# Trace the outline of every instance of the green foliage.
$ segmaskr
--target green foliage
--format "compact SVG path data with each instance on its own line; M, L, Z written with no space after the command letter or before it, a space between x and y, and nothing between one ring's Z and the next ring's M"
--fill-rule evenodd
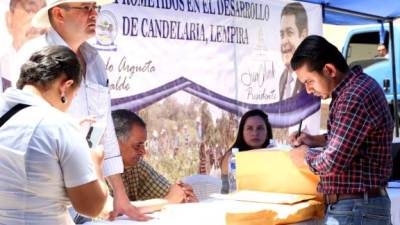
M164 100L156 103L140 111L139 115L143 118L147 125L148 139L147 155L146 160L159 172L172 182L182 179L183 177L198 173L199 169L199 151L201 143L205 144L207 152L210 149L218 151L222 150L222 154L230 147L236 138L238 126L238 118L233 114L221 110L220 115L214 119L208 103L191 95L189 103L181 103L172 95ZM288 132L287 128L281 129L273 128L274 139L281 143L285 143L287 138Z
M172 154L170 155L153 155L147 160L159 173L163 175L171 182L176 182L180 180L184 177L198 173L199 157L198 148L193 149L185 149L179 152L174 158Z
M198 173L199 169L199 147L202 142L211 148L217 148L226 151L233 142L235 136L237 124L237 117L227 112L221 112L221 114L217 119L213 119L208 103L198 98L191 96L189 103L180 103L173 95L164 100L156 103L140 111L139 115L143 118L147 125L148 139L147 155L146 160L159 172L172 182L182 179L183 177Z

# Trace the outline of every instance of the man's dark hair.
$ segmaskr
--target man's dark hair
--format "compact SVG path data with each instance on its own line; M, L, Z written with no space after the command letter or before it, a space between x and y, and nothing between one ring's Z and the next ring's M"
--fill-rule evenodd
M273 139L272 127L269 121L268 116L266 113L261 110L257 109L247 111L245 114L244 113L240 121L239 126L238 133L236 139L234 143L231 147L230 149L235 148L233 147L239 148L239 151L244 151L253 149L245 142L243 135L244 129L244 127L245 123L249 117L257 116L261 117L266 127L267 134L265 142L261 146L262 148L266 148L270 143L270 139Z
M82 76L80 63L75 53L67 47L58 45L54 45L52 46L48 46L32 54L28 61L22 65L19 79L17 82L17 88L22 89L26 85L31 85L47 90L53 82L62 76L65 76L67 80L74 80L73 87L78 87L81 82Z
M299 32L299 36L303 31L303 30L307 30L307 34L308 32L308 19L307 14L305 9L301 3L296 2L294 3L290 3L286 5L283 9L281 13L281 18L284 16L290 15L294 15L295 17L295 22Z
M116 134L116 135L119 140L124 140L125 142L130 135L130 132L132 128L132 126L137 125L141 127L146 128L146 125L144 121L136 114L135 113L125 109L120 109L112 112L112 117Z
M349 67L346 61L341 53L335 46L330 43L324 38L320 36L316 35L312 35L305 38L295 51L291 60L291 66L294 71L306 64L310 72L315 71L322 74L323 67L328 63L332 64L340 71L344 73L348 71Z

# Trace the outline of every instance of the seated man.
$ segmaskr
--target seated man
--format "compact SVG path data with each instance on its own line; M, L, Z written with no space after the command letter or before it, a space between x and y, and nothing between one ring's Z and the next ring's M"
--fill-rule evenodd
M112 111L112 116L124 166L124 171L122 175L123 182L128 196L131 201L152 199L153 198L164 198L170 203L174 203L193 202L198 201L192 190L191 186L182 183L170 184L167 179L158 173L146 162L142 158L144 155L146 150L144 145L147 138L147 134L146 125L142 119L134 113L127 110L118 110L113 112Z

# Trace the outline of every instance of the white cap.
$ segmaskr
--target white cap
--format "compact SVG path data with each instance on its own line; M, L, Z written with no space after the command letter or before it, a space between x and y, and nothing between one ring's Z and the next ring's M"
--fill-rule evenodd
M46 28L51 27L51 26L48 15L48 10L56 6L66 3L71 3L92 2L96 2L97 5L102 5L109 4L113 2L113 0L47 0L46 2L46 6L42 8L36 13L32 19L32 25L33 27L42 28Z

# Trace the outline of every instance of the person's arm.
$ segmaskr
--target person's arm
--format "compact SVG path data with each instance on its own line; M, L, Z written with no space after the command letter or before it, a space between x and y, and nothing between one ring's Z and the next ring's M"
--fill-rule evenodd
M74 209L79 213L91 217L95 217L99 215L103 208L107 198L107 188L103 181L96 180L86 184L75 187L65 189Z
M178 182L178 184L183 190L185 194L185 198L184 201L185 203L189 203L198 202L199 201L191 185L183 183L184 182Z
M61 121L59 125L60 127L58 130L59 136L54 138L58 140L59 145L57 153L59 158L60 167L62 168L64 181L67 195L76 211L90 217L96 217L102 210L107 198L108 189L103 179L102 166L104 155L103 146L98 146L97 148L89 149L88 145L82 134L79 132L78 127L70 123L64 123Z
M347 99L344 101L337 104L338 109L335 109L333 117L334 119L331 123L330 133L328 139L327 144L324 150L318 153L307 153L306 160L311 170L315 173L320 175L337 173L344 170L345 168L349 166L354 156L358 154L359 147L363 142L366 136L370 131L370 129L374 129L369 123L370 117L365 103L357 96L352 99Z
M299 136L297 131L289 135L289 141L290 145L295 146L307 145L309 147L324 147L327 143L326 134L318 135L311 135L307 133L303 132L299 133L301 134Z
M169 203L173 204L176 203L180 203L184 202L186 195L183 189L180 185L176 184L171 184L168 192L165 196L164 199L166 199Z
M132 205L125 191L125 189L122 181L121 174L117 174L107 177L108 180L113 189L113 210L110 214L110 220L114 220L118 215L123 214L134 220L143 221L149 220L151 217L147 216L139 211L139 209Z
M140 181L137 183L139 181L132 180L132 182L127 182L131 185L137 185L137 194L138 192L137 200L144 200L156 198L163 198L170 203L179 203L186 202L186 200L193 202L197 200L195 196L191 187L187 185L180 183L171 185L165 177L160 174L144 160L140 160L137 165L129 169L129 174L133 175L133 177L139 177Z
M106 177L110 185L113 189L114 198L113 199L113 210L110 214L109 220L115 219L118 215L123 214L134 220L143 221L150 219L151 218L139 212L137 208L131 204L127 195L122 181L121 174L123 171L123 165L115 130L111 115L111 97L108 92L101 101L106 101L104 106L108 108L105 109L106 114L106 118L105 118L107 125L105 133L103 139L103 143L105 148L104 153L105 153L104 166L103 170ZM98 62L103 65L105 64L100 60L96 62ZM106 74L103 75L106 77Z
M66 189L69 198L75 210L81 214L91 217L95 217L99 215L103 208L107 199L108 189L104 181L103 176L102 168L104 157L104 149L101 145L95 148L92 148L90 151L95 173L97 178L95 181L75 187L71 187Z

